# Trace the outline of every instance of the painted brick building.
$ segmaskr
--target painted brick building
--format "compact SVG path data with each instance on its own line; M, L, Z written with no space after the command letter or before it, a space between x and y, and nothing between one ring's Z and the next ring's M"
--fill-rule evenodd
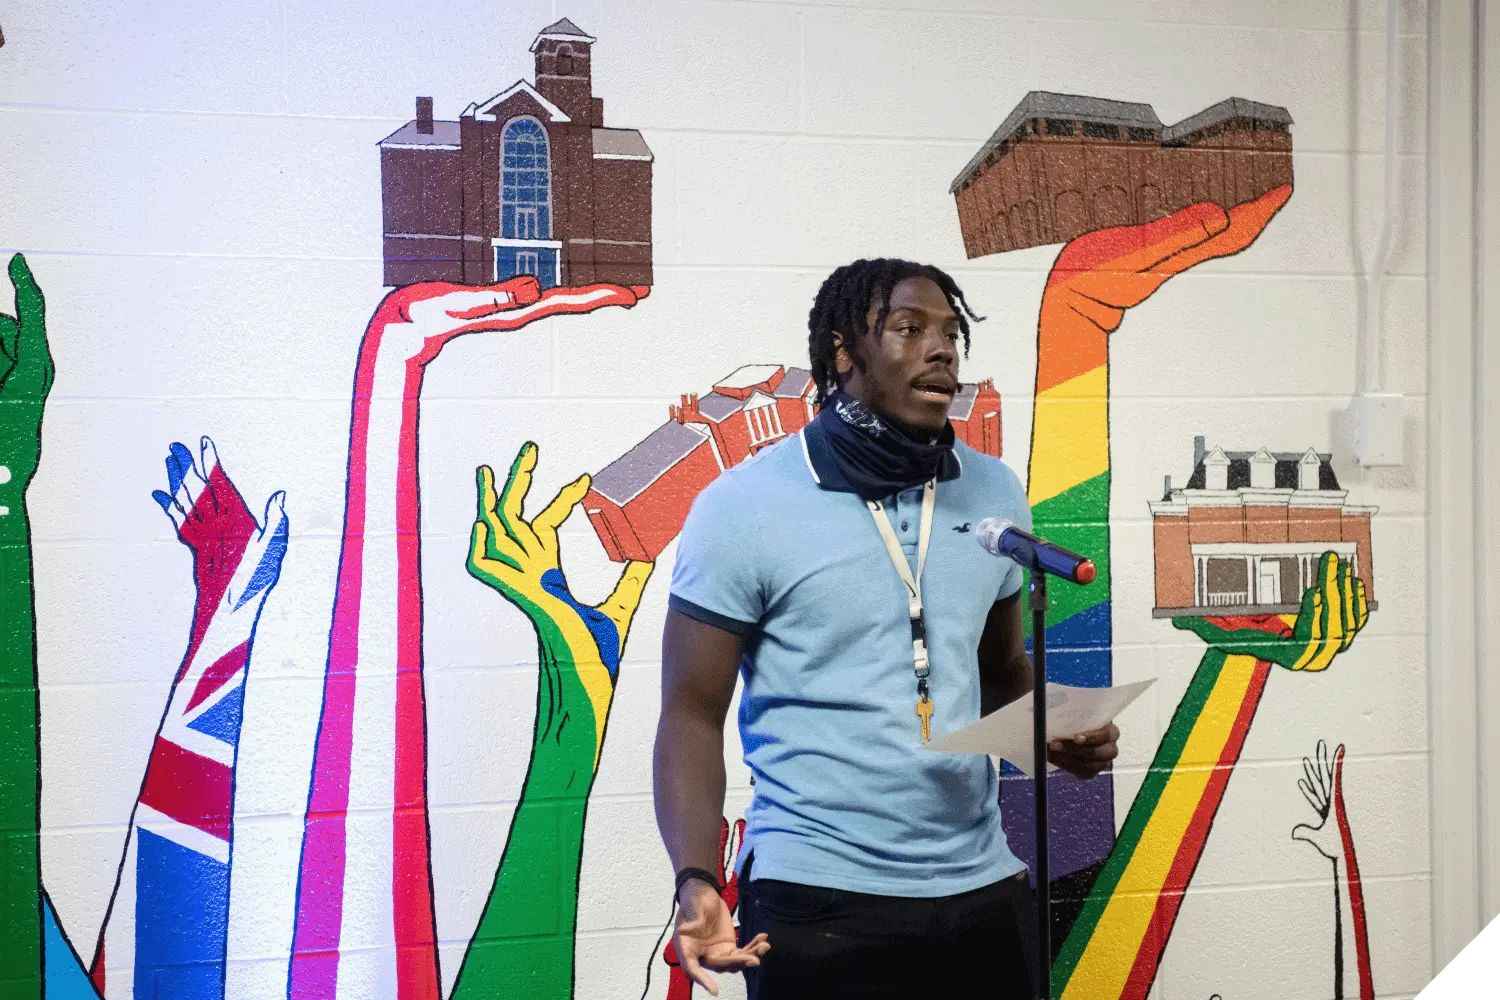
M1213 202L1227 209L1292 181L1291 116L1285 108L1237 98L1226 99L1174 125L1164 126L1150 105L1039 91L1029 92L951 183L968 258L1070 240L1102 228L1148 222L1198 202Z
M392 287L431 279L481 285L521 274L536 274L543 287L609 282L626 285L652 284L651 192L653 156L639 131L604 127L604 101L592 94L591 51L595 40L565 18L543 29L534 39L535 82L520 80L489 99L468 105L457 121L434 121L431 97L417 97L415 118L380 142L383 209L384 283Z
M1161 501L1149 503L1153 522L1156 606L1152 616L1296 613L1305 590L1312 585L1320 556L1328 550L1352 561L1355 573L1364 583L1371 609L1376 608L1370 526L1375 507L1349 505L1330 464L1330 456L1310 449L1301 453L1244 452L1206 451L1203 436L1195 439L1194 467L1185 488L1174 489L1168 476Z
M681 529L695 496L724 469L733 466L768 445L802 429L815 416L816 387L808 370L774 365L744 366L713 386L707 396L687 395L669 409L669 419L639 444L595 475L583 507L612 560L655 560ZM963 386L950 405L950 419L957 437L976 449L997 457L1001 455L1000 397L991 380Z

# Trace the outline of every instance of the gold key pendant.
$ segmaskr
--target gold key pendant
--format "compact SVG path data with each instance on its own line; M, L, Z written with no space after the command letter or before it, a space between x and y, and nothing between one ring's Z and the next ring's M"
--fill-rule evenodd
M934 709L930 697L924 692L916 704L916 714L921 718L922 738L922 744L930 742L931 720Z

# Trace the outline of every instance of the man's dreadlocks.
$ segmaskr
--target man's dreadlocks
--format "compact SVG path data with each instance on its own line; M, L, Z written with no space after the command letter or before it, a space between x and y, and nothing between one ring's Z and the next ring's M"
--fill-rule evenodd
M817 404L822 405L839 384L835 359L838 344L835 340L836 332L851 356L859 364L856 343L865 332L882 330L889 313L889 297L894 285L908 278L928 278L937 284L958 316L966 357L970 343L969 320L982 321L967 304L962 291L948 274L935 266L898 259L859 259L834 270L820 287L809 315L809 350L812 378L818 389ZM868 311L873 304L878 310L873 325L868 325Z

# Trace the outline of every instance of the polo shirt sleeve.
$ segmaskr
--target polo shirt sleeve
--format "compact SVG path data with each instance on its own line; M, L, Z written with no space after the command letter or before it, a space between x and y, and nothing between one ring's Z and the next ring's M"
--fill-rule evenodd
M763 616L765 603L760 566L763 557L757 514L746 491L731 479L722 476L699 493L692 506L679 538L669 597L670 608L705 623L742 635L748 634Z
M1009 499L1007 516L1015 525L1028 532L1033 530L1032 512L1024 488L1015 473L1006 465L999 463L1004 481L999 492ZM997 593L996 602L1019 594L1025 582L1025 570L1017 563L1011 561Z

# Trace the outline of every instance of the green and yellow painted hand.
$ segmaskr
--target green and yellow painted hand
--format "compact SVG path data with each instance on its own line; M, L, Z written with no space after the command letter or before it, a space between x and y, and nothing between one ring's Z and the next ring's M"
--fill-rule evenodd
M1334 552L1326 552L1320 559L1314 584L1305 591L1299 614L1217 617L1182 617L1173 620L1176 627L1194 632L1209 645L1230 655L1246 655L1296 671L1319 671L1327 669L1337 655L1348 649L1369 618L1365 584L1356 576L1349 560L1339 560Z
M535 444L527 442L516 457L505 483L497 490L492 469L482 465L477 472L478 514L473 528L468 571L517 606L536 628L540 672L531 760L492 891L462 965L450 1000L498 996L523 996L545 1000L565 1000L572 992L578 876L588 798L598 761L629 627L654 563L628 562L612 594L596 607L582 604L573 597L561 569L558 530L590 489L587 474L567 485L529 522L522 512L539 454Z

